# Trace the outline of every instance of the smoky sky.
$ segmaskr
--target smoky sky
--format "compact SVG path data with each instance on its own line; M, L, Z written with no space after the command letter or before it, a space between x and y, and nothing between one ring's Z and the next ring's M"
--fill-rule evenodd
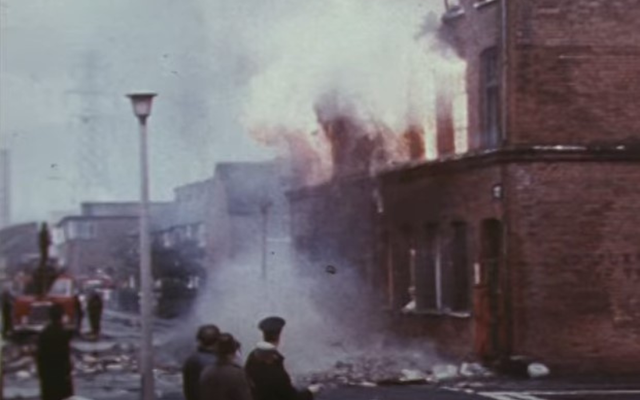
M149 123L152 200L171 200L175 186L210 177L217 161L265 160L274 156L273 151L252 139L247 124L247 103L253 114L265 119L259 108L279 110L278 104L260 104L283 98L297 100L295 87L286 89L293 95L255 96L256 86L277 89L269 79L254 79L262 73L279 74L268 67L282 62L295 45L274 46L274 37L311 37L303 31L327 29L327 40L341 41L329 34L332 27L313 16L330 7L339 15L350 15L340 8L362 1L262 0L186 0L63 0L55 2L43 0L3 0L1 4L0 113L0 133L3 147L10 149L12 161L12 222L49 218L56 212L74 212L81 201L134 200L138 198L138 145L137 124L125 94L141 90L159 92ZM423 12L443 7L438 0L379 2L389 9L389 21L404 18L408 13L395 13L409 3L422 5ZM307 58L311 64L301 64L301 68L324 73L315 58ZM363 33L376 28L355 23ZM414 18L405 22L415 26L419 21ZM376 35L361 35L365 40ZM308 51L326 48L315 46Z

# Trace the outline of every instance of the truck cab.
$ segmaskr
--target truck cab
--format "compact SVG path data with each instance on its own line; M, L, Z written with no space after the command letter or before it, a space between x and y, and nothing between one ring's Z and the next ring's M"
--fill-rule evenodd
M13 305L13 330L18 333L23 332L39 332L49 323L49 309L55 303L60 304L64 310L63 323L66 329L71 330L75 329L78 316L76 310L75 285L74 279L71 276L62 274L56 278L44 296L26 293L16 296Z

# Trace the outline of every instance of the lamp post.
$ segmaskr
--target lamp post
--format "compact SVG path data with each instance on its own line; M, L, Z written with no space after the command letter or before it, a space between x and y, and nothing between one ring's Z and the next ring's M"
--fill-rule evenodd
M134 114L138 118L140 131L140 162L141 184L141 198L139 216L140 250L141 311L142 328L139 367L141 375L141 400L154 400L154 389L152 333L152 285L151 262L149 231L149 193L147 147L147 126L146 122L151 112L152 101L156 94L152 93L136 93L127 95L131 100Z

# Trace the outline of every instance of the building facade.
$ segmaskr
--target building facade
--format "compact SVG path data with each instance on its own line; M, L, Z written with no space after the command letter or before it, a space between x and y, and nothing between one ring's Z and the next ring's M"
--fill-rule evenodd
M56 227L58 240L57 249L60 265L78 277L91 275L100 272L116 277L126 263L126 257L123 253L130 247L129 242L137 237L139 226L139 202L88 202L81 205L81 213L77 215L66 216L59 221ZM173 213L173 203L151 203L150 208L151 221L153 229L158 229L165 224L167 219L171 220Z
M640 362L640 293L636 290L640 281L640 150L640 121L636 104L640 99L640 25L636 24L640 11L633 0L607 1L452 0L440 26L440 35L466 62L468 150L454 156L441 153L437 160L392 169L371 178L371 191L341 202L357 203L376 211L366 224L375 235L364 248L350 247L355 251L372 253L372 279L390 310L394 332L434 340L443 351L462 357L472 357L490 362L518 354L543 361L557 371L639 372ZM295 221L296 212L309 216L303 209L311 207L300 193L291 195L296 237L305 235ZM352 238L340 233L334 238L315 237L317 247ZM335 232L351 232L353 226L342 224ZM410 301L416 302L411 312L399 312ZM322 223L318 218L301 226ZM439 131L438 140L447 141Z

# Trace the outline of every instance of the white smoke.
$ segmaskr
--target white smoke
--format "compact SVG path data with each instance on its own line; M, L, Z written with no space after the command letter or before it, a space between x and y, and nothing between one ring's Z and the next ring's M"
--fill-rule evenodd
M459 67L460 60L447 54L438 44L433 31L425 31L424 26L429 12L440 13L442 6L434 2L414 1L393 2L382 0L328 0L301 2L279 17L271 20L254 35L250 48L260 55L257 72L250 81L242 122L246 128L261 137L283 131L294 132L311 139L310 133L319 129L314 108L319 99L328 94L335 94L353 104L352 116L358 120L382 124L396 133L402 133L409 124L417 124L425 129L428 156L434 156L435 112L435 84L439 72Z

